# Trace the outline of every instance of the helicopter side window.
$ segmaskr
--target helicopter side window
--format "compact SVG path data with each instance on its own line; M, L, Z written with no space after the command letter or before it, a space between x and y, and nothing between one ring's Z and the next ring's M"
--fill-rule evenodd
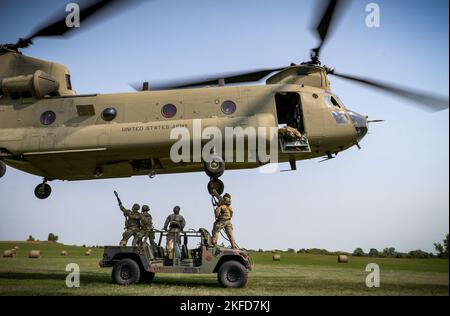
M67 74L65 75L67 88L68 90L72 90L72 87L70 74Z
M176 115L177 111L177 109L175 105L171 104L167 104L163 106L161 110L162 115L166 118L172 118Z
M342 108L341 104L339 103L338 99L331 95L327 94L324 97L325 103L326 103L328 107L332 108L333 107Z
M56 119L56 114L52 111L46 111L41 115L40 120L41 124L46 126L50 125L54 123Z
M341 106L337 99L333 96L329 95L325 95L324 99L325 99L326 104L330 107L336 107L341 108Z
M330 100L331 98L331 103L335 106L340 108L341 107L337 100L332 96L331 96Z
M228 101L223 102L221 108L222 112L227 115L231 115L232 114L236 111L237 106L236 105L233 101L227 100Z

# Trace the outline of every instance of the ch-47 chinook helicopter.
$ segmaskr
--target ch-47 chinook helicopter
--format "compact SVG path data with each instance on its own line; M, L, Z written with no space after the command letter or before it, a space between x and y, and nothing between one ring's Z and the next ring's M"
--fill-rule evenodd
M234 127L289 127L299 138L288 141L280 138L277 162L290 162L292 170L296 170L296 161L321 157L328 159L353 146L357 146L368 131L368 118L347 108L330 89L329 75L340 77L399 96L437 111L448 108L448 99L362 78L341 74L321 64L319 56L332 24L343 1L331 0L326 3L317 20L316 29L321 43L312 50L310 61L283 67L238 73L225 76L212 76L204 80L179 82L171 85L149 87L145 82L137 92L131 93L76 95L72 88L68 69L63 65L22 55L20 50L30 46L36 37L61 36L72 30L65 23L66 15L40 29L18 43L0 45L0 178L5 174L6 165L43 178L43 182L35 188L36 198L45 199L51 194L51 188L47 182L53 180L83 180L204 171L211 177L208 188L223 191L223 184L219 179L225 168L223 157L215 156L211 161L174 163L170 156L170 150L175 141L168 136L173 128L183 126L192 130L194 119L201 119L203 126ZM80 11L80 23L111 5L129 5L131 1L97 1ZM257 168L262 162L227 162L226 169ZM261 80L271 75L264 85L233 85Z

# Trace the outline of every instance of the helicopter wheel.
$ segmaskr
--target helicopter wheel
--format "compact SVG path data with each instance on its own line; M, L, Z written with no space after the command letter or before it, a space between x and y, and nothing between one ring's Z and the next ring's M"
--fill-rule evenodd
M51 194L52 190L50 185L44 182L45 183L40 184L36 187L34 192L36 197L39 199L47 199Z
M0 178L1 178L5 175L7 167L6 169L6 167L5 163L1 161L0 162Z
M221 157L217 155L213 155L211 158L211 161L207 162L205 160L204 165L204 169L207 175L211 178L218 178L223 175L223 174L225 170L225 163Z
M212 178L208 183L208 184L207 188L210 195L213 195L213 190L215 190L220 196L224 191L224 184L221 180L216 178Z

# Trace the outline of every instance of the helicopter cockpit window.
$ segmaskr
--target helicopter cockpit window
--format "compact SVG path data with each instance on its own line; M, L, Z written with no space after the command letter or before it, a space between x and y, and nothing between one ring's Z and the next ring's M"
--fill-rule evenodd
M337 98L331 95L326 94L324 97L325 103L330 107L336 107L340 108L342 107L340 103Z
M163 106L161 110L162 115L166 118L171 118L175 116L177 112L177 109L175 105L171 104L167 104Z
M46 126L49 125L53 124L56 119L56 114L52 111L47 111L41 114L40 120L41 124L46 125Z
M349 122L348 118L346 114L346 112L342 111L332 111L331 113L337 124L347 124Z
M223 113L229 115L233 114L236 110L236 104L232 101L226 101L222 103L221 109Z

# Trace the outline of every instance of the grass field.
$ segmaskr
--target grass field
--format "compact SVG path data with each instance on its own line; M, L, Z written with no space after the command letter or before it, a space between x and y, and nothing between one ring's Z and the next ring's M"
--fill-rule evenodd
M247 287L243 289L224 289L218 286L216 275L197 275L157 274L153 283L123 287L112 284L110 274L112 269L102 269L97 265L103 254L103 249L92 249L92 255L88 257L84 255L86 248L50 243L0 242L1 256L3 251L18 246L17 258L0 258L0 295L168 295L172 296L183 295L253 295L257 296L302 295L449 295L449 261L442 259L382 259L349 257L349 264L338 264L335 256L287 253L281 254L281 261L273 262L271 253L256 253L252 255L255 265L254 270L250 273ZM81 271L81 288L66 288L65 283L66 273L65 268L68 263L78 263ZM365 279L368 274L365 270L366 265L372 262L377 263L381 270L381 288L366 288ZM41 250L43 256L39 259L28 259L28 252L34 249ZM61 250L66 250L69 255L64 257L60 255Z

